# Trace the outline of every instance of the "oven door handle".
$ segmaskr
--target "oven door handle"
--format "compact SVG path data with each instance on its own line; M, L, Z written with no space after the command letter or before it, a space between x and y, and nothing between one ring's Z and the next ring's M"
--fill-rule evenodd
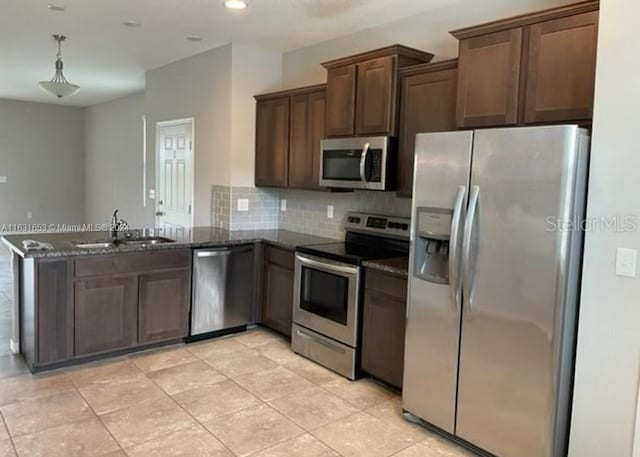
M360 161L360 175L361 181L365 184L367 183L366 174L366 162L370 146L369 142L365 143L362 149L362 153Z
M296 260L300 262L302 265L318 269L324 271L341 275L347 275L352 276L357 274L358 268L353 266L343 265L337 265L333 263L327 263L310 258L302 255L296 254Z

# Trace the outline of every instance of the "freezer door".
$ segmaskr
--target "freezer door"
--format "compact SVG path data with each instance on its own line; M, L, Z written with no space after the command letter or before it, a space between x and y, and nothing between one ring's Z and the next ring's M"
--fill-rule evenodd
M460 296L459 266L461 233L465 210L470 169L473 132L448 132L440 133L418 134L416 140L416 151L408 301L408 317L406 335L403 389L403 408L416 416L450 433L454 431L460 319ZM449 268L440 271L440 278L431 276L423 266L430 239L442 248L443 234L446 230L450 232L448 255ZM428 216L438 217L449 214L444 224L428 224Z
M528 128L484 130L475 132L471 180L471 190L463 243L463 311L456 435L499 457L559 457L566 454L566 433L564 425L570 384L581 248L580 233L569 229L583 217L587 154L585 133L573 125Z

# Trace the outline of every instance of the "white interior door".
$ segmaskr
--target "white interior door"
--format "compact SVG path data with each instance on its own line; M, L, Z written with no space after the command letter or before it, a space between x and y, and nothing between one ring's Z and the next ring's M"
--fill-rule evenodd
M193 120L157 123L157 143L158 157L156 169L157 173L156 220L156 227L173 230L192 226L193 174Z

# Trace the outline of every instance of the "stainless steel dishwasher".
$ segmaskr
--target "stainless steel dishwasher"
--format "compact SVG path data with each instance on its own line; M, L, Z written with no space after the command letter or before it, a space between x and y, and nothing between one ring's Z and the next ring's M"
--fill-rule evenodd
M255 250L253 245L206 249L198 249L194 251L191 326L191 336L205 336L210 333L221 333L232 330L241 329L247 325L255 323L256 317L255 273Z

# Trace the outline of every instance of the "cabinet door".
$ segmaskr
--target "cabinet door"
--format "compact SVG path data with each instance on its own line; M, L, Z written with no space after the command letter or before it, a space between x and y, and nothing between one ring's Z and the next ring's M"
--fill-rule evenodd
M595 81L598 11L558 19L532 25L530 29L530 34L526 94L525 123L588 120L592 118Z
M163 272L141 275L139 279L138 328L138 343L146 343L181 338L187 336L189 327L189 304L190 286L189 281L190 277L188 269Z
M256 107L256 135L255 180L256 186L263 186L286 187L288 183L289 124L289 97L258 101Z
M265 250L263 280L262 317L263 324L288 336L291 334L293 303L294 271L294 254L288 251L267 247Z
M37 321L38 329L37 341L38 345L37 360L38 364L45 364L69 359L73 357L74 349L74 337L73 328L74 322L70 265L66 259L56 261L44 261L38 262L37 273L38 282L37 293Z
M309 95L309 149L311 152L311 163L309 168L310 174L306 187L313 189L319 188L320 174L321 150L321 141L325 136L325 121L326 99L326 92L322 91L313 93Z
M344 67L332 68L328 70L327 75L326 125L326 133L328 137L343 136L350 136L354 134L355 120L356 80L356 65L350 65Z
M309 98L308 94L291 97L290 106L291 114L289 144L290 148L289 155L289 187L301 188L308 187L311 173L313 156L312 152L309 148L310 141L309 120Z
M75 286L75 352L76 356L86 355L130 347L135 345L137 341L137 305L138 299L137 276L126 276L124 277L107 277L81 280L77 280Z
M370 60L357 65L356 126L356 134L361 135L386 134L395 135L395 100L394 93L396 89L395 64L395 57L390 56Z
M456 95L457 87L457 70L455 68L402 77L401 114L398 166L398 194L405 196L410 196L412 192L415 148L415 135L420 133L455 130Z
M289 165L289 187L312 189L319 189L320 157L320 143L324 136L324 126L326 93L323 91L291 97L291 119Z
M406 312L406 295L400 294L394 295L383 292L379 290L367 287L365 291L363 326L362 369L368 373L398 388L402 387L404 355ZM399 288L406 291L406 280L378 274L374 276L368 273L367 283L376 282L379 286L384 288L384 284L390 283L390 289Z
M462 127L471 127L513 125L518 123L518 100L519 96L523 32L522 27L462 40L460 42L459 71L457 109L457 126Z

